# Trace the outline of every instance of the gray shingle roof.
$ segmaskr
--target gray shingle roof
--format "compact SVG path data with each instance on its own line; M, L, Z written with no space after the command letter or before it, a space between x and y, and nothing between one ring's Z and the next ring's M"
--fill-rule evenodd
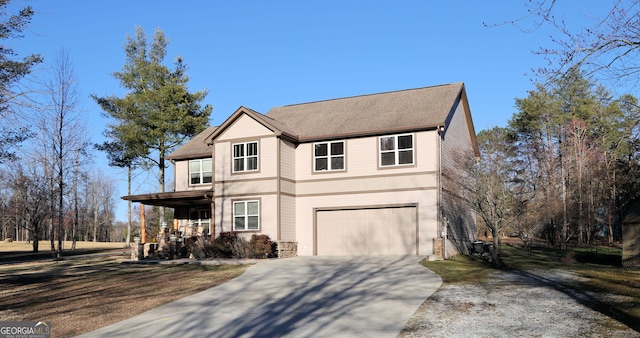
M446 119L464 87L464 83L457 83L444 85L390 92L299 104L273 108L265 115L287 126L287 131L297 136L300 141L346 136L381 133L434 127L445 124Z
M210 157L212 154L212 147L207 144L210 140L210 136L216 131L217 127L208 127L203 131L195 136L186 143L167 156L167 159L172 160L183 159L187 158Z
M183 159L210 156L212 151L208 143L232 124L232 122L242 114L246 114L273 130L277 134L299 142L327 139L420 130L446 125L447 120L464 90L464 83L450 84L343 98L277 107L273 108L265 116L246 107L241 107L219 127L209 127L167 157L170 159Z

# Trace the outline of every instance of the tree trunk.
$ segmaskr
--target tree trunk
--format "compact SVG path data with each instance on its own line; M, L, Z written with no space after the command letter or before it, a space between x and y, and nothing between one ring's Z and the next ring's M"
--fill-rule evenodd
M54 233L53 218L50 218L49 221L49 227L50 245L50 249L53 255L54 252L55 254L55 238Z
M127 212L128 216L127 230L126 245L130 247L131 237L131 233L132 217L131 202L129 199L128 204L128 208ZM131 196L132 169L132 167L130 163L128 167L127 188L127 194Z
M165 192L164 181L165 183L165 163L164 165L165 160L164 147L162 146L159 152L160 152L159 165L159 184L160 192ZM161 227L166 224L165 212L165 208L161 205L159 208L159 226Z
M499 264L499 256L500 244L499 235L500 237L499 228L497 227L492 227L493 244L492 259L492 266L498 266Z
M97 242L97 234L98 228L97 230L98 224L98 215L99 215L97 203L98 203L97 198L94 198L97 200L95 200L93 224L93 242Z
M78 174L79 164L79 150L76 150L75 156L75 160L74 175L73 182L74 204L74 217L72 227L72 243L71 250L75 252L76 246L76 240L78 221L78 178L79 172Z

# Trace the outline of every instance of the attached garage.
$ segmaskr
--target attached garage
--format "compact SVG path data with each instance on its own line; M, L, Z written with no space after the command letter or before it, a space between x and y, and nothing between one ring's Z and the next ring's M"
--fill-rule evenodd
M364 256L387 255L410 255L417 254L417 212L416 205L410 206L363 208L329 210L316 210L316 227L315 231L316 245L316 254L320 256L357 255Z

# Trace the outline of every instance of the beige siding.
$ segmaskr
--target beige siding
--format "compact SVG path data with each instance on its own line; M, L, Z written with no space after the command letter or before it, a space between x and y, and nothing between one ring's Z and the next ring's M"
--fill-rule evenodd
M393 175L383 172L381 176L357 177L346 179L329 179L302 181L298 181L296 185L296 192L297 196L313 195L320 194L325 195L338 193L339 194L360 193L374 191L378 192L385 191L401 191L427 189L435 189L437 186L437 174L434 172L403 175Z
M225 181L230 179L231 175L231 143L227 142L218 142L214 144L215 149L214 168L214 181Z
M295 145L289 142L284 141L280 140L280 154L281 158L280 162L281 166L280 170L280 174L282 178L293 180L295 179L296 157L296 150Z
M229 197L242 196L253 194L277 194L277 180L274 178L268 178L266 179L240 180L236 180L223 183L216 183L215 185L214 192L215 196L225 196Z
M452 168L456 166L456 157L458 156L467 154L472 151L471 137L469 133L469 128L462 103L460 103L457 108L452 118L451 122L444 135L442 142L443 164L443 168Z
M415 142L415 166L379 168L378 163L378 137L369 137L345 140L346 158L345 166L346 170L342 171L320 172L313 172L313 143L306 143L299 145L296 151L296 180L303 181L315 179L338 178L364 176L383 175L393 173L413 173L437 170L437 140L435 131L425 131L423 132L413 133Z
M185 191L189 189L189 160L183 161L176 161L174 164L174 173L175 191Z
M461 168L461 158L468 156L473 157L473 152L470 132L462 101L458 106L444 135L442 142L442 156L443 184L442 209L448 223L446 228L447 234L447 240L445 247L448 256L461 252L466 253L470 244L475 238L476 230L475 215L468 206L463 203L458 196L460 188L450 180L456 180L456 176L465 175Z
M291 196L296 194L296 189L297 185L294 181L284 180L284 179L280 181L280 191L282 194Z
M280 201L281 209L281 240L286 241L296 241L296 198L289 196L281 196L281 203Z
M260 139L260 148L259 152L260 160L260 177L276 177L278 174L277 168L278 162L278 144L279 140L274 136L269 137Z
M217 137L216 141L221 141L238 139L253 138L271 135L273 135L273 132L265 127L254 119L247 115L243 114L235 121L223 132Z

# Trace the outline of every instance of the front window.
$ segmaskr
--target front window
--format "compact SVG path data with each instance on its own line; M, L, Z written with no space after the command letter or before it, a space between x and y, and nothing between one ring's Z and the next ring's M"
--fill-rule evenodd
M321 171L344 170L345 166L345 157L344 144L343 140L338 142L334 142L314 143L314 171Z
M259 201L255 200L250 201L237 201L233 203L234 231L240 231L259 230L259 214L260 210Z
M243 143L233 144L233 172L237 172L254 171L258 170L258 142L249 142Z
M209 235L210 231L210 210L202 209L198 210L191 210L189 215L189 219L192 223L194 227L196 227L198 233L204 235Z
M408 165L414 163L414 149L413 134L406 134L404 135L385 136L379 138L380 146L380 166L389 166Z
M204 184L212 182L212 159L201 159L197 160L192 160L189 162L190 184L193 185Z

